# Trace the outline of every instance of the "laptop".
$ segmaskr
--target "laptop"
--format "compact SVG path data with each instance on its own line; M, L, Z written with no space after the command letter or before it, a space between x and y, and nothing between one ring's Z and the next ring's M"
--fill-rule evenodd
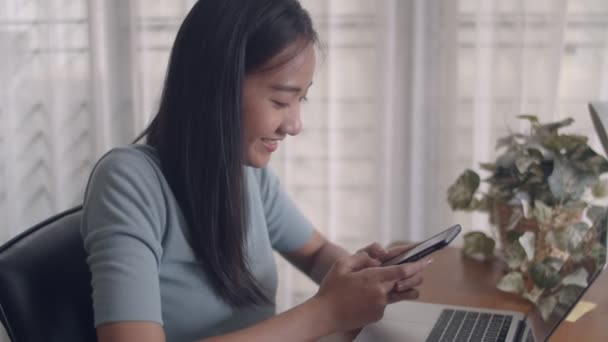
M359 342L436 341L491 341L526 342L547 341L561 323L573 309L606 266L606 260L588 276L588 286L584 288L578 288L570 300L559 303L546 320L542 318L539 310L535 307L528 313L510 311L490 310L482 308L462 306L453 306L407 301L398 303L388 306L382 320L363 329L354 341ZM595 102L589 104L591 118L605 152L608 157L608 102ZM607 233L604 229L599 236L600 242L606 252Z
M587 288L577 287L570 300L563 303L559 303L546 320L542 318L539 310L535 307L527 313L511 311L505 311L463 306L455 306L408 301L401 302L390 305L386 308L384 318L380 321L364 328L354 341L359 342L382 342L423 341L431 342L440 341L467 341L471 342L482 341L534 342L541 341L546 341L577 304L599 275L606 266L606 260L602 264L597 266L595 271L589 275ZM599 236L605 251L606 245L606 231Z

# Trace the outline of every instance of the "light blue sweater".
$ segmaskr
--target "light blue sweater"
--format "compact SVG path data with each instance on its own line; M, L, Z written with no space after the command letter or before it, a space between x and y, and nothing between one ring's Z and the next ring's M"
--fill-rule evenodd
M264 320L275 314L275 304L238 309L229 306L215 295L188 242L188 228L177 202L161 171L159 159L154 149L145 145L134 145L113 150L102 158L92 173L85 197L83 219L81 229L92 277L95 324L124 321L149 321L162 323L168 341L191 341L240 329ZM247 195L249 209L247 251L250 268L257 281L270 292L274 301L277 285L277 274L272 251L286 252L296 250L311 239L313 228L280 188L278 178L268 170L246 167Z

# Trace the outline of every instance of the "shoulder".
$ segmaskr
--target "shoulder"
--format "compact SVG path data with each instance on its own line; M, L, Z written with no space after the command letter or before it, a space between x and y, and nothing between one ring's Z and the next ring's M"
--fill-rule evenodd
M114 148L101 157L93 169L91 176L91 181L96 180L121 182L126 181L138 183L158 183L158 178L163 175L160 169L160 162L153 148L141 145L133 145L131 146Z
M141 145L133 145L113 149L101 157L93 169L85 193L85 202L92 196L106 194L105 198L112 199L120 199L126 197L144 197L155 200L150 204L162 204L164 198L165 184L159 161L154 149Z
M150 147L142 145L133 145L124 147L114 148L101 157L94 169L94 173L100 171L127 170L134 173L150 173L161 167L154 149Z
M155 158L153 151L147 151L138 146L127 146L113 149L100 158L93 170L88 182L84 197L83 228L94 229L110 226L127 226L127 221L134 226L149 226L156 230L159 236L165 221L167 208L166 195L167 189L160 170L160 165Z

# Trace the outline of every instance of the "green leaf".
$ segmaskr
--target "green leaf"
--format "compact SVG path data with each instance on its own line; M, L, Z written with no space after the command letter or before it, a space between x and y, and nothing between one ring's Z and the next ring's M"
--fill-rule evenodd
M562 280L562 284L565 285L570 285L577 286L585 288L589 285L587 280L589 275L586 269L582 267L576 270L563 278Z
M536 164L540 162L538 160L534 158L529 156L523 155L524 156L519 156L515 161L515 163L516 167L520 174L523 174L527 172L530 167L534 164Z
M541 164L533 164L528 170L528 174L525 176L529 177L526 181L526 183L535 183L544 184L546 183L545 176L545 170L543 165L548 163L544 162L539 163Z
M562 209L568 211L571 213L576 213L577 215L584 210L588 205L588 203L582 200L579 200L575 201L570 201L564 204L562 208L564 208Z
M480 163L479 165L482 170L485 170L491 172L495 172L497 168L496 164L494 163Z
M498 139L495 146L495 150L498 150L502 148L503 147L509 147L516 143L512 135L508 135L510 136L503 137Z
M511 169L515 164L515 162L519 156L523 154L523 153L516 149L510 148L497 158L496 162L497 168Z
M555 122L544 124L537 126L537 129L540 131L545 132L549 134L553 134L557 133L558 130L562 128L570 125L574 123L574 119L570 118L568 118Z
M520 294L524 289L524 283L523 278L521 273L517 272L510 272L501 278L497 284L497 288L505 292L515 293Z
M556 230L562 230L574 224L583 213L585 204L581 201L570 201L564 205L554 208L554 215L551 229Z
M498 150L503 147L514 147L519 144L517 140L518 139L522 139L526 137L524 135L519 133L515 133L498 139L496 144L495 149Z
M522 294L523 297L527 299L531 302L535 304L537 304L545 289L540 288L536 286L534 286L529 292L527 291Z
M560 271L564 264L564 261L561 259L553 257L547 257L543 262L546 266L550 267L554 270L558 272Z
M494 240L486 236L483 232L473 231L465 234L463 238L464 240L463 251L462 249L464 255L471 258L482 261L485 260L494 253L495 244Z
M525 142L521 147L526 150L528 155L536 158L540 161L545 160L551 160L556 156L556 152L549 148L543 145L543 136L534 135L530 135L525 137Z
M515 207L512 211L511 215L507 224L505 228L508 232L509 231L516 227L517 225L521 220L524 216L522 209Z
M580 246L583 241L585 236L590 228L588 224L584 222L579 222L574 225L567 228L565 232L567 239L567 246L568 251L573 252Z
M453 185L448 188L448 202L452 210L456 210L469 209L471 203L480 183L480 179L477 173L467 168L459 177Z
M539 223L548 223L551 219L553 212L552 214L552 209L546 205L541 201L537 200L535 200L533 214Z
M605 236L608 230L608 208L606 208L595 206L591 206L587 211L587 215L593 223L593 228L599 236Z
M608 161L603 157L598 155L584 161L582 164L578 164L581 169L586 171L590 171L596 174L604 173L604 172L608 171Z
M590 255L591 258L596 261L596 269L601 269L604 265L606 262L606 247L601 243L597 242L593 244Z
M563 286L558 293L558 302L567 306L570 306L576 301L583 290L579 287L573 286Z
M521 236L520 236L518 240L520 244L524 250L529 261L533 260L535 251L535 235L533 232L527 231Z
M587 146L583 146L570 155L570 161L571 159L578 170L594 173L592 174L597 175L608 171L608 160L602 156L596 153L594 150Z
M517 239L511 241L503 250L502 253L502 258L504 262L508 265L509 269L519 269L526 261L526 253L525 251Z
M595 222L605 217L608 213L608 212L607 208L593 205L588 208L586 212L586 216L588 217L591 222Z
M559 158L554 161L554 167L552 172L548 179L549 186L552 194L558 201L565 202L571 200L576 200L581 197L586 187L595 183L595 176L588 173L584 173L577 170L567 161L561 158Z
M597 198L602 198L608 196L608 180L600 180L593 186L592 191L593 196Z
M555 308L557 304L557 299L553 296L549 296L544 298L539 301L538 308L543 319L543 320L547 321Z
M507 241L510 243L514 243L516 242L519 246L519 240L518 242L519 237L523 235L523 232L512 230L506 232ZM525 257L525 253L524 251L524 255Z
M528 120L531 123L535 124L539 123L538 117L535 115L525 114L521 114L523 115L518 115L517 118L522 119Z
M583 261L586 257L586 256L583 250L578 250L576 251L570 255L570 260L575 263L579 263Z
M544 156L542 152L537 147L533 148L527 148L526 150L529 156L539 161L539 162L543 160L544 160Z
M495 200L501 201L507 201L513 196L513 192L507 188L502 186L496 185L492 185L488 191L488 197Z
M526 199L521 201L523 212L523 214L524 218L529 219L531 218L531 214L532 212L529 200Z
M569 236L563 231L550 231L546 234L545 239L545 241L548 245L553 246L559 249L559 250L566 251L568 248L568 242Z
M559 273L552 268L542 263L537 262L532 264L529 271L530 276L536 285L541 288L551 288L559 284L560 280Z
M491 203L491 199L487 196L483 196L479 199L474 197L469 207L470 210L479 211L486 211L486 212L490 210L492 206Z
M568 154L572 153L576 151L580 148L584 148L587 143L588 138L584 136L572 135L557 135L551 134L543 137L542 140L543 146L553 151L558 154Z

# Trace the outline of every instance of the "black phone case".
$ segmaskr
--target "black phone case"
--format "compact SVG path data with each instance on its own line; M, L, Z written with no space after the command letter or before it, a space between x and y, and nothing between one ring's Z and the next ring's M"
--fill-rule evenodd
M455 239L455 238L460 232L462 227L458 224L448 229L456 228L454 233L448 237L448 240L444 240L437 243L418 253L410 257L403 260L396 265L398 265L410 262L414 262L421 259L434 252L445 247Z
M414 262L419 260L436 251L448 245L448 243L444 241L441 242L430 247L425 250L402 261L397 264L402 264L410 262Z

